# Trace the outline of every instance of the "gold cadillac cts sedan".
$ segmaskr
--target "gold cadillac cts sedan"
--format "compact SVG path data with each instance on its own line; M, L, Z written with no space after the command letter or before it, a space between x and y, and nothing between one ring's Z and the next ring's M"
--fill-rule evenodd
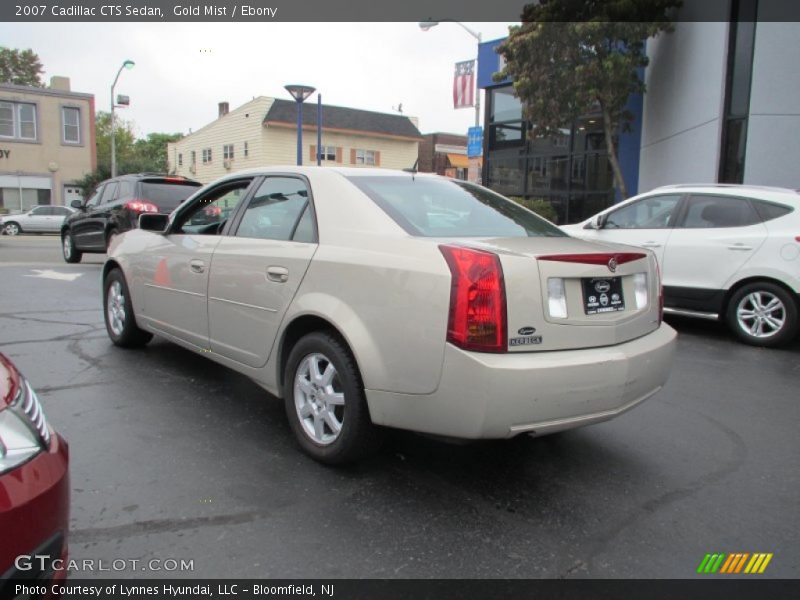
M169 215L142 214L139 227L116 239L103 270L104 316L111 342L122 347L141 346L156 334L248 376L272 394L284 399L287 416L303 450L319 461L334 464L355 460L376 449L383 425L456 438L508 438L522 433L545 434L611 419L661 390L672 364L676 333L662 321L661 283L654 255L645 249L576 240L527 209L481 186L431 175L381 169L298 167L272 167L234 173L202 188Z

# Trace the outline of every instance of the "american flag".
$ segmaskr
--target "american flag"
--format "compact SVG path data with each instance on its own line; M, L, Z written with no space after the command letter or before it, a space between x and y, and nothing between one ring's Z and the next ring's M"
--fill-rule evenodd
M455 63L453 94L454 107L455 109L475 106L475 79L474 60Z

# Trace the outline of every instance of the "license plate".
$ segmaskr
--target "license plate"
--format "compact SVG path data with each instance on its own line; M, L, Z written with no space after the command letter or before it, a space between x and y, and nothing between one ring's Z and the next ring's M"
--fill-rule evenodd
M610 312L623 311L625 308L621 277L610 277L608 278L583 278L582 281L585 314L589 315Z

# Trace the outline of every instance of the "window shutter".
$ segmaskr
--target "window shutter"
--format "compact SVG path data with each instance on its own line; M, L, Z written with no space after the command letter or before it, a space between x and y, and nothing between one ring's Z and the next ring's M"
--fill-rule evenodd
M375 166L380 166L380 151L375 150L377 151L374 152L375 158Z
M350 154L350 164L356 164L356 151L355 149L351 149Z
M343 155L342 148L343 147L336 147L336 162L338 163L342 163L342 158L343 160L342 153Z
M316 163L316 145L311 145L310 148L310 154L309 158L312 162Z

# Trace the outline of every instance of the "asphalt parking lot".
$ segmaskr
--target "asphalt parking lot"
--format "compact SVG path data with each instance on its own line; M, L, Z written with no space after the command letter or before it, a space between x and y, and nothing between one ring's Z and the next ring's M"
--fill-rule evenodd
M156 337L144 350L127 351L111 346L103 325L99 285L103 255L87 255L80 265L65 265L55 236L0 237L0 350L10 356L38 390L51 422L70 442L72 485L72 559L193 559L195 571L168 575L196 577L489 577L621 577L690 578L707 552L774 552L765 577L800 578L800 513L797 509L800 495L800 434L800 340L780 351L742 346L716 323L670 319L680 334L677 359L669 384L659 395L614 421L548 437L463 445L449 444L397 431L379 456L355 466L338 470L317 465L298 450L283 414L282 404L244 377ZM73 575L87 577L121 575L92 571ZM137 576L164 576L150 571L122 573Z

